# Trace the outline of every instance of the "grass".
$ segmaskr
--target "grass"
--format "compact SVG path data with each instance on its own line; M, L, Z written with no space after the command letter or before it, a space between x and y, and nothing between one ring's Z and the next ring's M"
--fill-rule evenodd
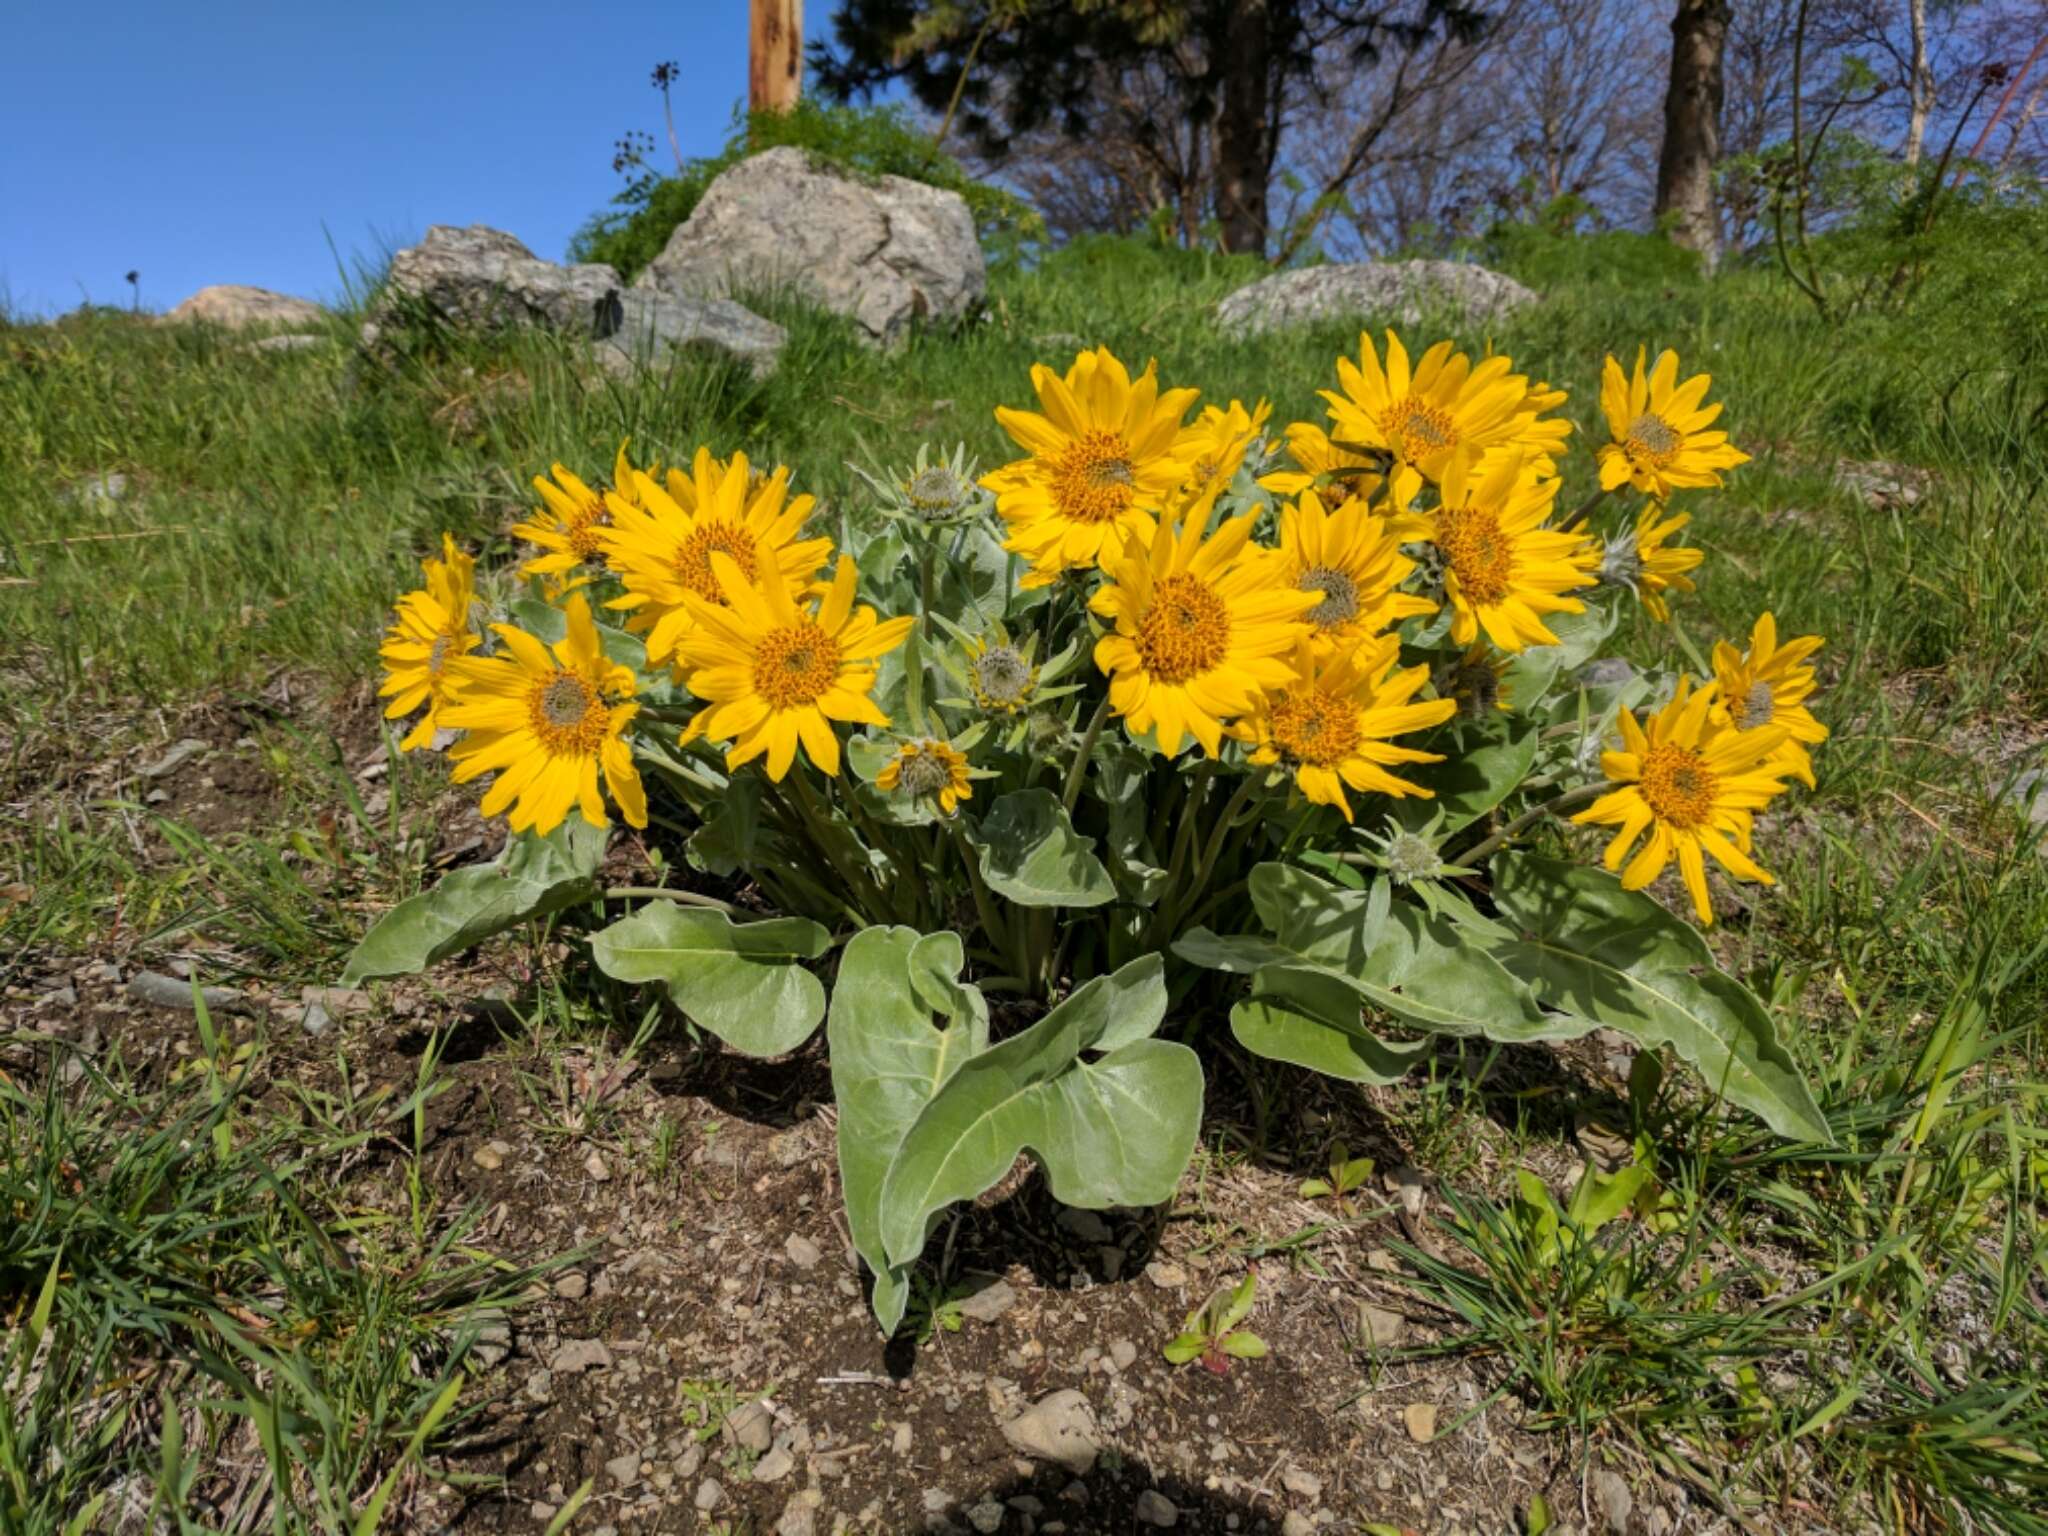
M2048 867L2005 797L2019 772L2048 763L2048 355L2033 323L1971 311L1969 291L1933 283L1915 308L1827 325L1767 273L1629 281L1578 266L1553 271L1545 304L1468 343L1497 346L1570 392L1579 432L1595 434L1599 361L1647 340L1709 370L1753 464L1692 505L1706 578L1669 630L1640 622L1624 645L1638 660L1700 654L1769 605L1789 632L1826 634L1820 785L1758 839L1780 883L1716 932L1723 959L1775 1003L1841 1144L1793 1148L1670 1088L1604 1111L1647 1145L1663 1212L1548 1254L1515 1224L1512 1169L1577 1157L1572 1117L1493 1072L1421 1075L1389 1100L1395 1134L1454 1190L1431 1248L1407 1247L1419 1297L1452 1325L1445 1344L1582 1457L1638 1456L1754 1528L2048 1531L2048 1202ZM880 355L828 318L783 308L793 340L774 379L703 365L629 385L586 379L568 348L539 335L423 350L385 371L336 346L272 355L110 314L0 330L0 464L12 496L0 529L0 762L0 984L99 954L200 956L211 972L325 982L367 913L426 879L438 816L436 771L407 763L376 805L324 711L366 703L378 625L445 527L504 579L529 476L555 459L601 474L621 438L673 462L702 440L790 464L833 511L860 507L851 461L964 439L985 465L1004 457L991 407L1025 397L1028 366L1099 340L1217 398L1271 396L1280 418L1310 413L1349 328L1229 343L1206 320L1244 265L1101 244L995 278L983 321ZM130 1500L187 1528L348 1529L382 1488L411 1499L475 1402L457 1388L478 1326L515 1303L527 1276L477 1249L473 1218L437 1197L416 1136L435 1067L404 1090L291 1094L265 1074L268 1044L206 1033L168 1070L139 1071L41 1036L10 1041L35 1068L0 1084L0 1490L0 1531L58 1531ZM244 711L263 811L243 824L202 829L95 786L93 764L176 737L191 710ZM577 1134L607 1113L546 1050L550 1039L597 1039L621 999L549 969L549 1024L536 1023L521 1087ZM1882 462L1919 494L1874 505L1838 482L1837 461ZM1256 1062L1242 1069L1266 1108L1253 1148L1289 1132L1285 1093ZM269 1470L223 1508L222 1467L253 1453ZM374 1147L386 1215L344 1195ZM1276 1257L1304 1247L1279 1233L1230 1235ZM667 1121L647 1157L666 1169L683 1131ZM283 681L312 707L253 709ZM127 477L119 500L84 493L106 474Z

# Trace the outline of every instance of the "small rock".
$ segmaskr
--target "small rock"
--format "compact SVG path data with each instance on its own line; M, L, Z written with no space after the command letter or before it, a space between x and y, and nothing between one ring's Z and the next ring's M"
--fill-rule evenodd
M157 1007L191 1012L195 1011L193 989L188 980L181 980L153 971L146 970L139 973L127 984L126 995L136 1001ZM248 1013L251 1005L242 994L226 988L207 987L199 990L199 998L210 1013Z
M698 1487L693 1500L694 1507L700 1512L707 1513L719 1507L725 1496L725 1492L720 1482L714 1478L706 1478Z
M891 1441L891 1452L898 1457L906 1456L910 1453L913 1442L913 1426L906 1420L895 1425Z
M1102 1244L1111 1240L1111 1229L1096 1211L1068 1206L1059 1213L1057 1224L1083 1241L1093 1244Z
M1594 1500L1602 1514L1608 1531L1614 1536L1627 1536L1634 1506L1632 1493L1626 1480L1617 1472L1603 1469L1595 1472L1591 1478Z
M785 1253L790 1262L800 1271L811 1271L821 1262L823 1255L817 1244L800 1234L791 1234L784 1246Z
M323 1034L332 1026L332 1019L326 1007L319 1000L305 1003L299 1021L302 1032L315 1036Z
M1301 1467L1290 1467L1282 1474L1282 1484L1290 1492L1312 1503L1319 1500L1324 1485L1319 1477Z
M589 1283L585 1274L580 1271L569 1271L558 1278L553 1287L556 1295L560 1299L573 1301L581 1299L588 1293Z
M1414 1403L1403 1409L1403 1422L1411 1439L1419 1444L1429 1443L1435 1436L1438 1411L1436 1405L1428 1403Z
M1253 336L1327 320L1362 318L1386 319L1411 327L1436 310L1452 309L1477 322L1493 322L1539 301L1539 296L1516 280L1474 264L1432 260L1327 263L1279 272L1234 291L1216 306L1215 316L1224 334L1234 337Z
M148 780L164 777L174 772L185 763L209 750L209 743L201 739L188 737L177 741L158 758L137 771L137 777Z
M52 1008L75 1008L78 1003L78 994L74 987L65 984L43 995L38 1001L38 1006Z
M634 1451L610 1459L605 1464L606 1473L621 1487L630 1487L640 1479L641 1454Z
M1100 1449L1099 1433L1091 1406L1080 1391L1070 1388L1050 1393L1001 1427L1005 1438L1023 1454L1055 1463L1082 1477L1093 1468Z
M1018 1293L1007 1281L998 1279L959 1302L957 1306L962 1317L985 1323L993 1322L1018 1302Z
M1163 1289L1176 1289L1187 1285L1187 1274L1178 1264L1162 1260L1154 1260L1146 1265L1145 1274L1148 1280L1157 1287Z
M1034 1517L1042 1515L1045 1507L1042 1501L1036 1497L1028 1494L1019 1494L1006 1499L1008 1507L1020 1513Z
M983 1536L993 1536L1001 1527L1004 1517L1004 1506L993 1499L988 1499L971 1507L966 1513L970 1525Z
M924 1490L922 1497L922 1506L927 1514L941 1514L955 1502L954 1496L942 1488L932 1488Z
M557 1375L576 1375L592 1369L610 1369L614 1364L614 1358L608 1347L601 1340L588 1339L567 1341L557 1349L550 1363L551 1368Z
M1281 1525L1282 1536L1312 1536L1316 1529L1315 1522L1299 1511L1290 1510L1285 1515Z
M160 324L205 324L232 330L263 326L301 326L322 324L327 313L320 306L308 300L249 285L223 284L202 287L165 314Z
M1392 1348L1398 1344L1405 1330L1405 1320L1401 1315L1368 1303L1360 1303L1358 1310L1360 1332L1367 1344L1375 1348Z
M76 500L90 507L98 503L111 503L125 500L131 484L127 475L117 472L108 472L89 477L65 493L63 500Z
M1179 1511L1176 1505L1156 1489L1145 1489L1138 1497L1134 1506L1134 1515L1139 1522L1160 1528L1170 1528L1178 1523Z
M693 1441L671 1464L672 1471L680 1479L693 1478L701 1468L704 1457L703 1444Z
M756 1400L739 1405L724 1421L724 1430L731 1439L743 1449L758 1455L767 1452L773 1440L774 1422L771 1410L762 1401Z
M535 1369L528 1377L524 1387L526 1395L535 1402L544 1403L551 1399L553 1383L551 1371L545 1368Z
M491 1318L480 1323L471 1352L476 1361L486 1368L493 1368L504 1361L510 1353L512 1335L509 1323L501 1318Z
M2018 774L2004 796L2017 812L2025 817L2030 826L2039 829L2048 829L2048 769L2029 769Z
M1365 1254L1365 1263L1368 1270L1380 1273L1395 1274L1400 1272L1400 1263L1390 1250L1383 1248L1372 1248Z
M478 1148L472 1153L472 1161L477 1167L486 1171L494 1171L501 1168L505 1159L512 1151L511 1145L501 1140L494 1140Z
M117 985L122 981L123 974L119 965L106 961L98 961L85 966L77 975L79 981L88 985Z
M794 1496L785 1507L774 1529L774 1536L815 1536L817 1514L823 1503L823 1493L816 1489L806 1489Z
M751 1474L754 1481L760 1483L775 1483L789 1475L795 1464L795 1456L786 1440L778 1442L755 1466Z
M605 1160L597 1149L593 1148L583 1162L583 1169L593 1181L602 1183L610 1180L611 1174Z
M1135 1363L1137 1356L1137 1349L1134 1343L1127 1339L1119 1339L1112 1342L1109 1348L1109 1358L1119 1372L1130 1370Z

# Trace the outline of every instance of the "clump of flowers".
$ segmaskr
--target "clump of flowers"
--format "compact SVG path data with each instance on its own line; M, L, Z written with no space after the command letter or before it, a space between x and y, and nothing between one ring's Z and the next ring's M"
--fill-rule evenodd
M862 468L829 522L789 467L693 443L662 472L618 450L607 486L555 465L520 535L534 591L479 617L469 559L449 541L399 607L382 652L392 717L420 711L405 746L457 732L450 759L515 831L496 882L451 881L394 911L359 953L353 978L405 968L534 913L593 910L604 829L616 815L643 832L665 884L613 893L640 906L592 935L592 958L621 980L658 983L697 1026L758 1055L792 1049L826 1014L826 987L806 967L839 944L829 1026L850 1232L876 1276L876 1313L892 1326L934 1211L993 1182L1027 1143L1046 1161L1061 1199L1139 1205L1169 1193L1198 1131L1203 1028L1228 1028L1241 1049L1361 1082L1392 1080L1415 1056L1383 1028L1548 1040L1606 1025L1671 1047L1785 1135L1828 1136L1762 1008L1658 899L1712 923L1717 880L1768 884L1761 813L1814 773L1817 636L1781 640L1772 614L1713 649L1711 675L1590 668L1623 622L1664 622L1708 572L1673 496L1741 464L1701 375L1682 382L1672 353L1629 377L1609 358L1600 402L1611 426L1574 505L1564 390L1442 340L1414 357L1392 331L1337 360L1324 418L1277 426L1267 400L1209 404L1098 347L1031 371L1034 405L996 411L1017 457L981 474L963 449L920 448L902 469ZM991 1045L989 993L1045 1011L1031 1049ZM1692 1007L1742 1021L1724 1038L1655 1022ZM988 1095L954 1115L930 1107L953 1093ZM972 1121L973 1147L926 1144ZM900 1156L947 1179L889 1175ZM1186 1017L1157 1039L1169 1001Z

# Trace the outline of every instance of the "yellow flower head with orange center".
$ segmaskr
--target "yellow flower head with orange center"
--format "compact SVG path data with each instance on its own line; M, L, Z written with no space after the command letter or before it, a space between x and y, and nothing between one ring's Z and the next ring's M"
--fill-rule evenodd
M1520 450L1524 455L1527 469L1541 476L1555 475L1556 463L1564 454L1573 426L1568 419L1543 414L1561 408L1569 399L1567 392L1540 381L1528 385L1516 412L1516 429L1499 451Z
M1325 391L1334 440L1383 450L1392 457L1391 500L1394 511L1406 511L1425 481L1440 485L1453 469L1469 469L1488 449L1511 442L1523 424L1519 411L1527 392L1525 378L1511 374L1511 360L1500 356L1486 358L1476 366L1447 340L1431 347L1411 371L1408 355L1394 331L1388 330L1386 367L1383 371L1370 335L1361 334L1359 364L1341 357L1336 365L1342 392Z
M695 622L686 597L722 605L726 599L710 563L714 553L727 556L750 582L767 569L801 592L831 553L831 540L798 538L815 504L811 495L788 495L788 470L779 466L765 478L756 478L743 453L722 462L700 447L688 478L671 471L667 489L643 474L635 477L636 500L613 497L611 526L604 531L602 547L626 591L608 606L630 613L626 628L646 635L650 661L659 663L674 658L679 639Z
M1717 642L1713 656L1718 688L1717 716L1741 731L1781 727L1787 735L1775 761L1809 789L1816 787L1809 748L1827 739L1830 730L1813 716L1806 702L1817 688L1814 671L1806 662L1824 644L1820 636L1804 636L1779 644L1773 615L1766 612L1755 621L1748 650L1740 651L1725 641Z
M1348 500L1327 511L1318 492L1307 490L1281 509L1279 561L1285 584L1318 597L1304 617L1310 626L1313 654L1321 660L1346 650L1411 616L1435 613L1436 603L1397 588L1417 567L1401 550L1401 537L1389 520L1372 513L1361 499Z
M540 547L543 552L520 567L523 575L547 578L565 576L583 563L599 561L603 553L602 536L614 515L603 493L590 486L558 462L551 466L552 479L536 476L532 482L545 504L534 516L513 526L512 534ZM615 488L629 485L634 473L626 456L626 444L622 442L615 460Z
M1714 686L1694 691L1688 678L1680 677L1673 699L1643 727L1628 709L1619 715L1624 750L1602 754L1603 775L1621 785L1572 818L1576 823L1617 827L1602 861L1609 870L1620 870L1623 888L1637 891L1651 882L1675 859L1701 922L1714 921L1703 862L1708 854L1739 879L1770 884L1773 878L1749 857L1753 815L1784 790L1785 767L1777 754L1787 738L1782 726L1743 731L1716 718ZM1640 837L1641 849L1628 857Z
M1283 433L1291 466L1273 470L1260 477L1258 485L1280 497L1293 497L1313 487L1326 507L1334 508L1353 500L1368 503L1383 483L1373 459L1336 447L1323 427L1315 423L1298 421L1288 425Z
M440 714L449 692L449 664L478 647L482 642L472 625L474 558L458 550L451 536L444 534L442 558L422 560L426 587L403 595L395 606L395 619L378 651L387 674L378 694L389 699L384 718L397 720L425 703L426 712L399 744L402 751L429 745L441 725Z
M724 601L712 603L690 590L683 598L695 621L679 638L676 657L690 691L707 702L681 735L685 744L701 737L730 745L725 758L730 769L765 755L769 778L781 782L793 764L800 744L810 763L829 776L839 773L841 757L834 721L886 727L891 723L872 700L879 659L902 643L916 621L907 617L879 621L872 607L854 605L859 575L852 559L842 556L833 579L818 597L803 602L790 580L770 565L750 579L729 555L715 550L709 558Z
M1667 591L1692 592L1697 588L1688 574L1704 562L1704 552L1694 547L1668 543L1690 522L1690 513L1663 515L1661 504L1653 500L1644 505L1633 529L1608 542L1600 567L1600 579L1636 590L1646 611L1659 622L1669 621L1670 608L1663 594Z
M1206 517L1219 495L1230 485L1271 415L1271 404L1263 398L1250 410L1234 398L1227 408L1209 405L1181 433L1177 448L1188 456L1188 477L1175 509L1177 516Z
M488 772L497 774L479 809L492 817L510 808L509 828L546 835L577 809L593 827L609 825L599 776L631 826L646 826L646 795L622 733L638 712L633 672L605 657L587 599L577 592L567 599L565 638L550 646L523 630L503 623L491 626L505 648L499 655L467 657L451 662L455 688L441 712L442 723L467 733L451 750L455 782L466 782Z
M1602 490L1611 490L1625 484L1661 500L1674 489L1722 484L1720 471L1748 462L1750 457L1732 444L1724 432L1707 430L1720 414L1722 406L1703 404L1712 378L1702 373L1679 384L1677 354L1666 349L1645 377L1645 349L1639 349L1632 378L1625 376L1618 361L1609 355L1604 364L1601 401L1613 440L1598 449Z
M1115 557L1126 536L1144 538L1185 481L1194 453L1181 440L1181 423L1198 392L1188 388L1160 392L1153 364L1136 381L1106 347L1081 353L1064 376L1043 365L1034 366L1031 377L1043 411L997 408L996 419L1028 455L984 476L979 484L994 493L1009 535L1004 547L1025 557L1032 567L1022 582L1026 587L1048 585L1069 569L1091 569Z
M1388 771L1388 765L1442 761L1442 755L1393 744L1392 738L1439 725L1456 711L1452 699L1413 700L1430 676L1426 665L1399 669L1399 639L1388 634L1318 662L1306 640L1296 654L1297 680L1264 696L1258 710L1232 729L1232 734L1254 746L1248 761L1259 765L1278 764L1290 771L1308 800L1338 808L1348 823L1354 816L1346 791L1429 797L1434 792Z
M1284 584L1278 561L1259 551L1246 552L1254 516L1229 519L1207 538L1202 520L1162 521L1146 539L1132 541L1108 569L1112 579L1091 597L1090 608L1115 626L1094 647L1095 665L1109 677L1109 703L1134 737L1150 732L1167 755L1176 754L1190 735L1214 758L1226 723L1255 711L1264 690L1289 684L1295 674L1289 659L1308 631L1303 616L1321 597Z
M1545 613L1583 612L1583 602L1566 594L1593 583L1599 552L1583 535L1544 528L1560 482L1526 475L1518 453L1491 454L1475 476L1454 463L1442 484L1442 503L1433 515L1430 536L1441 556L1445 593L1453 608L1452 639L1469 645L1482 630L1493 643L1506 651L1559 642L1542 620Z
M946 816L954 815L960 803L972 798L967 758L944 739L925 738L903 743L875 779L876 787L885 792L904 794L907 798L934 800Z

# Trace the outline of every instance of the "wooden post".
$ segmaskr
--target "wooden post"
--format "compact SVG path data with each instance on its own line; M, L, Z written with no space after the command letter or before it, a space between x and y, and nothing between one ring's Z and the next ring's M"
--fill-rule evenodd
M783 112L792 109L800 97L802 77L802 0L751 0L749 110Z

